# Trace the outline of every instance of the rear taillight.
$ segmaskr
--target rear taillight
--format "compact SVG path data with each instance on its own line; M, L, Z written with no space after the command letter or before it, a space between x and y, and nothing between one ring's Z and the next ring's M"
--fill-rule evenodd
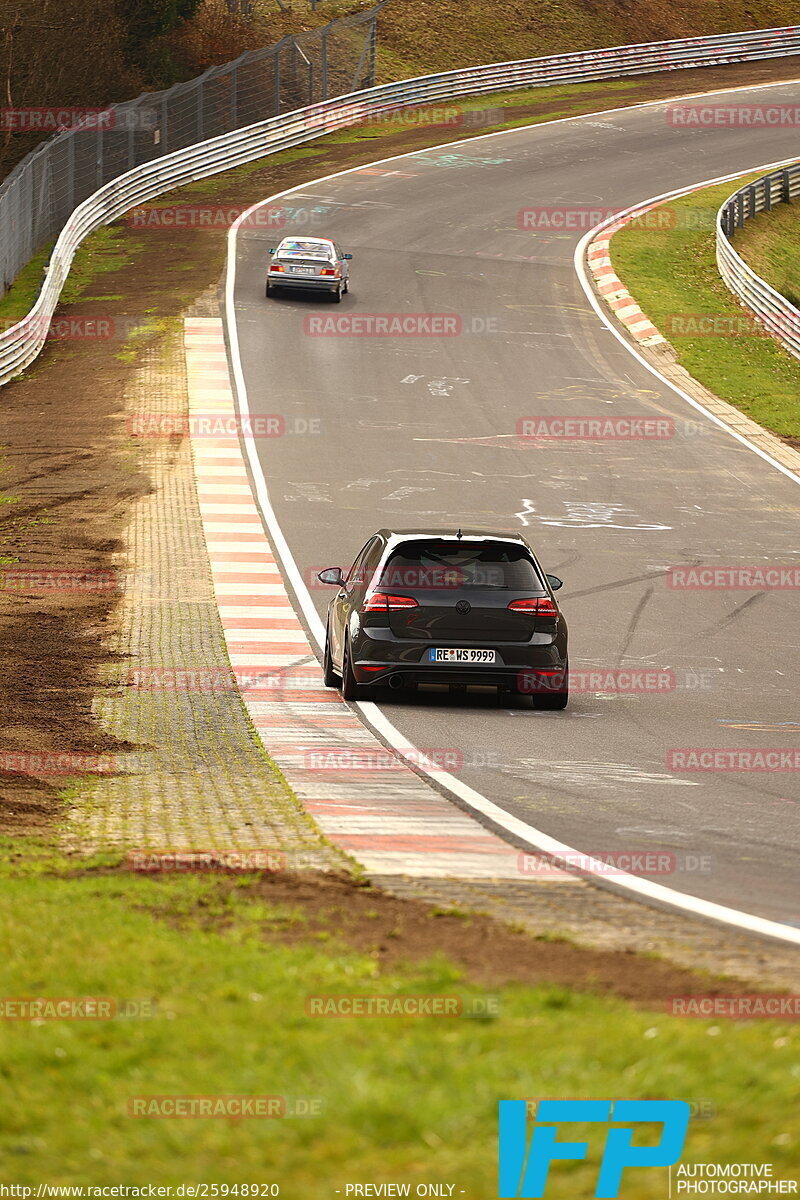
M539 597L515 600L509 603L508 608L511 611L542 617L557 618L559 614L554 601L548 597Z
M376 592L367 598L364 608L364 612L384 612L415 608L419 605L414 597Z
M323 268L320 273L323 276L338 276L339 272L339 268Z
M284 266L275 264L270 264L269 269L270 272L284 272Z

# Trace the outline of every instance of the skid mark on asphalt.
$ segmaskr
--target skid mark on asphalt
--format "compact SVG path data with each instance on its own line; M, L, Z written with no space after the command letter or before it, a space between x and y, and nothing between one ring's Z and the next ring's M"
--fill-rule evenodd
M639 624L645 608L652 597L655 589L651 586L648 587L636 606L617 657L617 666L621 664L627 653L628 648Z
M707 637L722 631L739 619L744 612L756 604L765 600L768 594L767 592L759 592L746 600L723 618L700 632L694 637Z

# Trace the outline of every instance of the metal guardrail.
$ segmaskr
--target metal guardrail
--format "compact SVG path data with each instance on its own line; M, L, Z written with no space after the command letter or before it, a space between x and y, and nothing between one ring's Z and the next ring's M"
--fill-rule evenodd
M785 56L800 53L800 26L618 47L474 67L377 86L262 121L183 148L127 170L102 185L72 211L56 241L38 299L26 317L0 335L0 385L5 384L28 365L41 350L76 249L90 232L120 217L126 210L182 185L313 140L332 131L365 121L385 119L389 114L433 102L440 104L457 98L511 90Z
M785 297L755 273L733 247L729 239L749 219L763 212L770 211L775 205L800 199L800 163L775 171L741 188L725 201L718 212L716 238L716 253L718 269L727 287L794 356L800 358L800 310Z
M0 294L6 290L36 250L56 238L74 209L104 184L130 170L168 154L298 108L374 85L376 18L386 0L306 32L285 37L273 45L243 53L234 61L216 65L197 78L100 110L86 110L94 116L80 121L77 109L74 126L39 144L0 182Z

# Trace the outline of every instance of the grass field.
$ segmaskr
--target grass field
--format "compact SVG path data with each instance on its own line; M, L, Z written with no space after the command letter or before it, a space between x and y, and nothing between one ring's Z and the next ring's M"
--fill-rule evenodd
M490 62L569 52L575 50L795 24L797 8L788 0L728 0L724 5L698 0L676 0L668 6L656 0L640 0L634 5L609 0L517 0L406 0L386 6L379 23L378 64L380 81Z
M746 222L733 239L734 247L756 273L772 285L796 307L800 308L800 211L796 204L780 204L772 210Z
M382 972L373 955L318 935L302 939L303 911L265 902L248 875L223 890L218 877L192 875L151 877L111 872L101 861L78 869L39 841L4 842L0 884L3 997L108 997L148 1005L152 1015L81 1021L0 1021L0 1152L8 1182L177 1183L190 1180L280 1184L282 1196L328 1195L351 1180L447 1181L479 1200L495 1195L496 1105L501 1097L682 1098L694 1103L706 1117L691 1123L684 1160L769 1159L786 1172L797 1150L800 1089L795 1033L778 1023L689 1020L562 988L512 985L491 990L495 1016L321 1018L306 1014L309 994L409 997L422 994L488 1000L442 956ZM128 1114L131 1097L262 1095L286 1098L287 1116L272 1120L134 1118ZM547 1193L560 1200L592 1195L601 1145L597 1130L587 1129L591 1161L559 1168ZM653 1170L630 1176L638 1200L665 1196L665 1171ZM317 1115L288 1116L299 1108Z
M676 349L680 363L706 387L781 437L800 438L800 363L771 338L756 335L737 301L721 281L715 261L714 216L720 204L752 175L740 180L705 189L669 203L670 228L660 229L630 225L611 239L611 257L615 269L647 315ZM715 334L697 336L692 323L701 317L719 317ZM768 253L762 232L758 237L763 253ZM743 331L733 336L726 331L731 328ZM778 247L769 250L779 260ZM793 262L799 261L796 243Z

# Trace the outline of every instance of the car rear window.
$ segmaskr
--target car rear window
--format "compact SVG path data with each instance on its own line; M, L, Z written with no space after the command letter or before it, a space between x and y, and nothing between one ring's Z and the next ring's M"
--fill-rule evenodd
M293 256L297 254L322 258L334 258L334 248L330 245L300 240L282 242L278 250L279 255Z
M388 559L382 570L378 586L400 588L493 588L542 594L544 590L533 563L523 547L511 543L489 542L450 542L418 541L403 544Z

